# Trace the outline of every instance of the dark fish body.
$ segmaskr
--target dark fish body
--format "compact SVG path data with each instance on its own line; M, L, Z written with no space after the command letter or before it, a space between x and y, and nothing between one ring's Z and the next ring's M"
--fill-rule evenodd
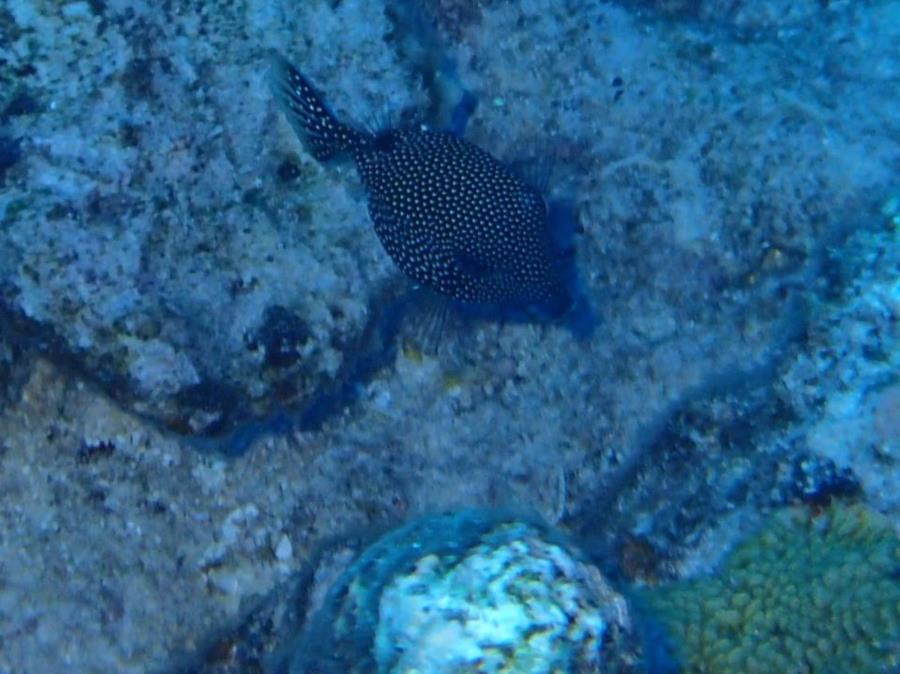
M547 205L541 195L484 150L450 133L416 129L394 129L372 134L360 131L338 121L311 84L283 58L274 58L271 83L280 107L311 154L324 161L339 153L352 154L367 192L369 210L376 232L388 254L407 276L440 294L464 303L524 310L533 315L559 317L572 309L574 301L565 267L572 262L550 234Z

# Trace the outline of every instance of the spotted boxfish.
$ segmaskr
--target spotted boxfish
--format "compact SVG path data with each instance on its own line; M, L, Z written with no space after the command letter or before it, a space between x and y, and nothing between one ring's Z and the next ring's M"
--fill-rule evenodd
M311 82L281 56L274 55L269 80L278 105L309 152L321 162L343 153L353 156L367 195L369 212L376 233L388 254L408 277L441 295L467 305L496 307L523 313L528 317L560 318L572 312L577 303L572 284L572 250L560 244L551 230L552 211L538 191L487 152L453 133L420 127L366 131L338 120Z

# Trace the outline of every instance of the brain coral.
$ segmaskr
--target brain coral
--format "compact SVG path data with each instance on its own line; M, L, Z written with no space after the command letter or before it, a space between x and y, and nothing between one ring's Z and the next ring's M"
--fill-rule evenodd
M643 592L639 601L668 636L685 673L856 674L895 672L900 668L900 539L887 521L866 507L837 505L816 516L805 510L787 510L776 516L766 529L737 547L715 577L694 579Z

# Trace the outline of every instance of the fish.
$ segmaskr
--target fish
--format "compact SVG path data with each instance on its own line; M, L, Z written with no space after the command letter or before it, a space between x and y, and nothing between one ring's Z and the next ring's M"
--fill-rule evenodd
M342 154L353 158L367 197L368 211L378 238L388 255L407 277L443 297L471 308L495 308L507 315L555 319L568 315L581 303L572 285L572 250L555 237L551 225L556 216L539 191L488 152L452 132L429 129L425 125L367 130L339 120L312 82L279 53L273 53L269 81L275 101L307 150L322 163Z

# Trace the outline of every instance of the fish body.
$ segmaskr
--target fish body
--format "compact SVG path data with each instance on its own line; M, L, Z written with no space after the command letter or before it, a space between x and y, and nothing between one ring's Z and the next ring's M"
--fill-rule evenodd
M281 109L310 152L322 162L340 153L352 154L364 185L374 229L387 253L407 276L441 295L466 304L522 310L531 315L558 317L571 310L575 302L566 269L572 255L555 242L550 230L549 209L541 194L487 152L454 134L418 128L389 129L375 133L363 132L339 121L310 82L281 56L274 57L270 84Z

